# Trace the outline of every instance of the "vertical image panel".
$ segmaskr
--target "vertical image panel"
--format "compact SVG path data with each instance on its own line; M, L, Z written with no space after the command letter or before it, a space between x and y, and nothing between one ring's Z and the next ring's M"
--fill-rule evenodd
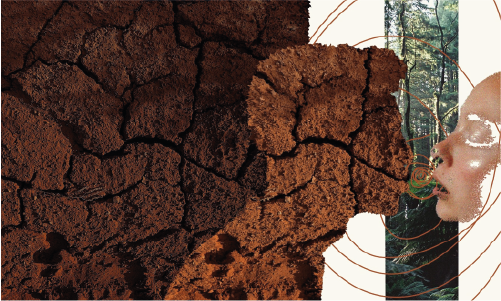
M454 130L458 119L458 69L452 60L458 61L458 0L411 0L405 1L395 0L385 2L385 29L389 36L387 46L394 51L407 65L407 74L400 84L400 90L396 94L403 122L403 132L415 156L414 160L410 167L409 191L401 195L398 214L386 218L388 229L386 236L386 298L392 300L406 296L410 299L433 300L439 299L458 300L458 290L458 229L457 216L443 216L438 209L446 200L447 196L442 182L435 178L435 171L443 170L445 164L449 164L443 153L440 157L431 156L435 146L443 144Z

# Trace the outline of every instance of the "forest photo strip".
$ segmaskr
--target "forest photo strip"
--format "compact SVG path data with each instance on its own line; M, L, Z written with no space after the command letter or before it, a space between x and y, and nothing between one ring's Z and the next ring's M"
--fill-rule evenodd
M433 146L447 137L454 129L458 120L458 68L451 60L458 61L458 0L385 0L385 36L406 36L429 42L433 47L414 39L398 37L386 37L386 47L394 51L408 66L406 77L400 83L400 89L395 94L403 121L402 131L415 156L414 162L409 168L410 179L409 183L410 191L401 195L399 203L399 214L386 218L386 265L386 296L409 296L421 293L440 286L440 288L408 299L434 300L458 300L458 278L448 281L458 275L458 223L441 221L436 212L437 197L432 192L436 185L430 176L433 170L439 162L431 159L430 152ZM440 122L434 119L432 112Z

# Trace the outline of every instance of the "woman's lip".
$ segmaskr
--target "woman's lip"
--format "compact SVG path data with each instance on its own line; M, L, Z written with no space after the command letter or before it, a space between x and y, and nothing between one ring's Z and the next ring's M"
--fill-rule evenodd
M434 188L432 193L440 198L446 198L449 194L450 193L448 189L442 184L442 182L438 176L435 169L435 173L432 176L432 178L434 178L438 185Z
M439 196L439 198L445 198L450 194L447 192L441 191L441 189L437 187L436 186L433 190L433 194Z
M436 195L440 194L439 193L439 188L437 187L436 186L433 190L433 194Z

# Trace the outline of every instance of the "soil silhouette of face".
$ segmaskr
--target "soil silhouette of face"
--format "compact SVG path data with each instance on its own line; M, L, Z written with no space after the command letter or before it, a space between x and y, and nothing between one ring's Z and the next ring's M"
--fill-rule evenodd
M408 189L406 167L412 160L412 153L401 133L401 119L395 99L391 94L398 89L398 80L405 75L406 67L391 50L375 48L359 49L345 45L331 46L308 44L279 50L257 65L257 75L253 77L246 102L251 139L256 146L256 154L246 168L242 183L256 193L247 200L244 209L231 221L192 253L169 287L164 299L320 299L324 264L323 253L329 245L342 237L349 219L360 212L393 215L398 212L398 196Z
M440 157L443 161L434 172L433 176L447 191L435 189L434 193L438 195L439 200L436 208L438 216L446 221L453 221L468 222L478 215L483 205L480 194L482 185L491 186L491 180L485 177L499 162L500 150L499 141L501 125L500 120L500 71L485 79L475 87L461 108L461 115L455 130L443 141L437 144L432 151L433 158Z

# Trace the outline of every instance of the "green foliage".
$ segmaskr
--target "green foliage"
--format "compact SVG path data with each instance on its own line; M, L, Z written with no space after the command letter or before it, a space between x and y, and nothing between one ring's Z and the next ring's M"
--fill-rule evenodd
M427 279L422 276L423 272L419 270L402 275L395 275L387 276L387 278L394 279L394 281L386 281L386 296L410 296L424 292L431 289L425 285ZM393 273L404 272L410 270L414 268L414 266L402 264L395 264L390 260L386 260L386 269L387 273ZM412 297L412 299L423 300L429 300L431 293L426 293L419 296Z
M438 291L430 295L432 296L429 296L435 300L457 300L458 298L458 287L454 287L456 288L446 288Z

